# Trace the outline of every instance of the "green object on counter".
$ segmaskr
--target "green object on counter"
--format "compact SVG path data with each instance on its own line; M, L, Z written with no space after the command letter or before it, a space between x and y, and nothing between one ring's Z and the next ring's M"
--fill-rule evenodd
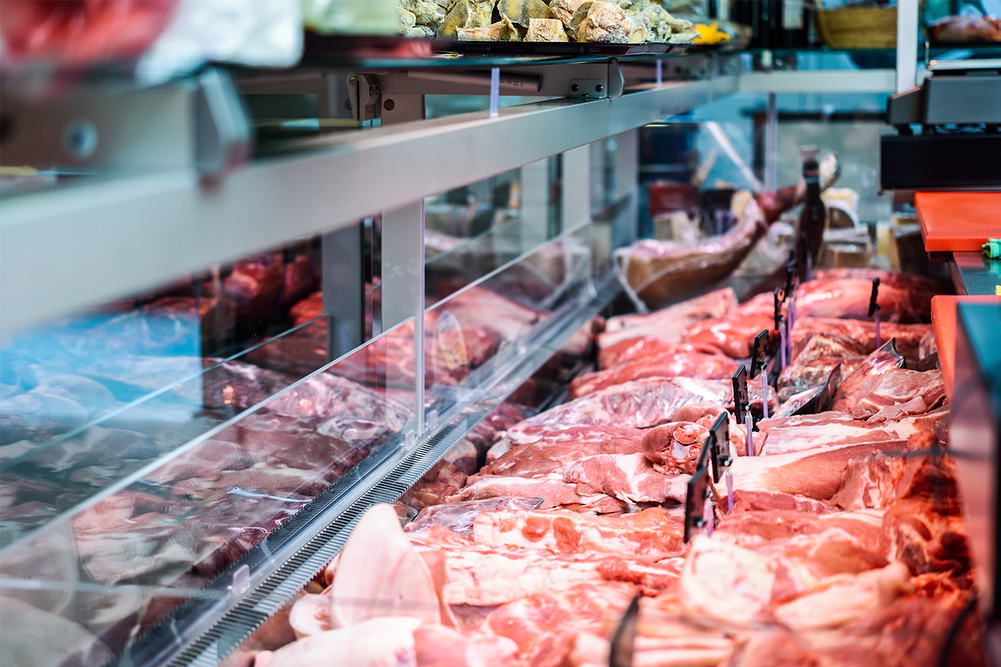
M1001 258L1001 239L989 238L987 243L983 244L982 249L983 257L993 259Z

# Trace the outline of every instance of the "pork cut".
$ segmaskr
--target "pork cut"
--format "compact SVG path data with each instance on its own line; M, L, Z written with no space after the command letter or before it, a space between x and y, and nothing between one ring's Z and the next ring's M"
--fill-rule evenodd
M947 412L940 411L921 417L910 417L879 422L856 419L845 413L830 412L813 415L817 419L789 421L787 426L781 425L783 418L763 421L759 427L765 435L764 445L760 452L767 455L780 454L843 445L906 440L912 435L921 431L941 432L947 429ZM843 414L845 418L834 417Z
M830 410L846 412L852 412L857 402L863 397L869 394L881 380L881 376L893 370L902 368L905 364L905 360L897 351L893 340L871 354L866 359L858 368L848 375L843 375L843 379L829 407Z
M483 512L476 517L473 530L473 543L494 548L515 547L529 549L544 549L556 554L613 554L633 559L653 561L681 555L684 527L684 512L680 507L670 510L659 507L652 507L636 513L610 516L544 511L495 511Z
M792 361L796 360L798 355L816 334L835 335L851 339L861 344L867 354L876 351L876 336L875 325L873 321L808 317L802 314L796 318L792 332L793 350ZM917 363L922 357L920 350L920 340L933 329L929 324L901 324L882 322L880 333L884 343L891 339L895 340L897 350L909 361Z
M654 336L642 336L644 337L626 339L602 349L599 353L599 367L603 369L609 369L616 365L646 357L662 356L666 354L689 353L699 353L713 355L722 355L721 351L713 345L680 343L668 343Z
M797 314L807 317L828 317L867 320L873 280L865 274L826 274L831 277L818 278L800 285L795 295ZM883 274L881 278L878 296L881 320L889 322L927 322L930 317L931 298L936 292L916 288L914 284Z
M583 503L584 499L578 492L574 483L565 483L562 478L532 478L486 475L478 475L475 480L466 486L453 498L457 501L487 500L493 498L536 498L541 499L540 509L546 509L566 505Z
M646 430L641 444L644 456L651 462L656 470L664 474L674 474L683 473L691 475L695 473L697 460L709 436L709 430L703 426L692 422L673 422Z
M837 357L820 357L801 362L799 360L785 367L780 373L777 385L779 399L786 402L795 395L820 386L824 383L836 367L841 366L841 377L845 378L852 373L865 361L866 356L841 358Z
M901 369L893 369L881 377L868 393L858 399L852 410L852 416L858 419L866 419L871 422L881 422L898 419L910 415L923 414L933 409L945 400L945 390L941 371L920 372Z
M774 325L773 303L771 295L763 294L740 306L731 314L723 318L708 319L694 324L683 333L683 341L687 343L713 345L733 359L749 358L754 338L763 330L771 330Z
M640 444L644 434L643 430L604 425L556 428L536 432L521 440L511 440L512 447L492 462L481 468L480 475L503 475L523 477L534 477L557 473L561 475L563 468L585 456L601 454L628 454L640 452Z
M666 475L658 472L643 454L613 455L603 454L584 458L568 466L564 471L564 482L576 485L577 493L583 496L602 493L625 502L652 502L661 503L669 500L683 502L687 493L688 474Z
M659 377L682 377L706 379L729 379L738 368L737 363L721 355L693 352L691 353L668 353L655 356L640 357L631 361L622 362L609 369L586 374L573 380L570 386L570 397L575 398L601 390L635 380Z
M530 439L533 434L559 427L605 424L616 424L627 427L646 428L669 422L675 411L688 404L707 402L726 407L732 404L732 384L727 380L701 380L686 378L652 378L626 383L588 395L558 406L526 420L508 430L511 440ZM760 387L750 382L748 389L753 406L761 407ZM769 392L770 405L776 404L774 392Z
M726 288L650 313L627 315L609 318L606 323L605 332L599 335L598 342L599 348L604 349L622 341L647 336L651 336L667 343L682 343L682 332L696 322L709 318L722 318L738 306L735 294L731 288Z

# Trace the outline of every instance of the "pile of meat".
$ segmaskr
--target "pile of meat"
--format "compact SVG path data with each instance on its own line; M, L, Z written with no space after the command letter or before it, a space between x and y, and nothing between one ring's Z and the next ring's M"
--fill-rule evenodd
M970 560L945 429L947 409L939 370L909 370L933 341L918 329L904 329L897 347L851 333L855 362L821 412L761 419L752 435L756 456L748 456L744 427L729 417L735 509L727 511L726 486L712 487L714 529L684 543L686 487L714 421L734 407L727 373L745 352L764 299L741 305L723 291L652 314L611 319L601 339L601 370L574 383L574 400L509 427L477 471L446 461L420 487L422 511L402 529L403 507L377 506L362 517L344 549L277 622L288 630L257 636L229 660L233 664L279 667L337 658L340 664L607 666L611 640L631 600L641 597L632 665L983 665ZM803 304L822 285L842 306L823 305L823 319L802 317L793 339L798 356L838 335L822 325L866 331L866 323L856 320L851 285L869 274L821 275L799 289ZM752 411L780 408L776 391L764 396L751 384ZM923 296L904 286L900 295L911 312L921 313Z

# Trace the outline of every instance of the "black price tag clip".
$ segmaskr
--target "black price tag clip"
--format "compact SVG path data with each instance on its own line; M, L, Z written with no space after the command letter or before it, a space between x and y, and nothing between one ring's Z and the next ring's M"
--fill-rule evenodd
M773 293L773 308L774 330L779 331L783 321L782 309L782 305L785 299L784 293L780 288L776 288Z
M609 667L633 667L634 647L638 621L639 607L641 595L636 595L631 602L613 636L610 644Z
M724 411L718 418L710 430L709 439L707 444L710 448L710 460L712 467L713 479L714 483L719 483L725 471L732 464L732 459L730 455L729 434L729 414Z
M769 339L769 334L768 330L763 330L755 336L752 349L750 378L753 379L757 377L760 372L764 371L767 367L767 361L766 356Z
M872 280L872 288L868 311L868 317L872 318L880 308L878 301L880 279L877 277Z
M734 412L737 422L742 424L745 420L745 417L750 407L748 397L747 381L748 377L746 366L741 365L731 378L733 390Z
M786 299L792 296L794 285L794 280L797 267L797 262L795 258L788 262L786 270L786 281L783 290L784 295L782 299Z
M706 501L710 496L708 462L711 447L703 447L698 458L696 472L689 481L687 487L684 537L684 543L689 542L697 533L707 526L709 522L713 521L713 516L705 516L707 505Z

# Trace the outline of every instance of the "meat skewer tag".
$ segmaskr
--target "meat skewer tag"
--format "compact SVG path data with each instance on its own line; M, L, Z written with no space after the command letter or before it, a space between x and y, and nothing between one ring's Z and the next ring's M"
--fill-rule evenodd
M881 345L880 320L879 312L880 308L878 302L878 298L880 281L879 277L874 277L872 283L872 290L868 310L868 317L874 318L876 337L876 344L877 350Z
M802 415L817 414L826 411L841 384L842 376L842 367L839 363L831 372L828 376L819 392L811 398L793 413L794 416Z
M611 640L609 654L609 667L633 667L633 661L635 637L637 631L640 595L636 595L629 604Z
M780 288L776 288L773 293L774 305L773 304L774 329L780 334L780 353L779 351L780 364L777 370L780 372L787 364L786 348L787 342L787 337L784 325L784 318L782 314L782 305L785 299L785 295Z
M742 364L739 369L735 372L731 379L733 389L734 413L737 422L744 422L746 427L747 443L748 456L754 456L753 440L752 431L753 423L750 408L750 404L747 386L747 368Z
M721 478L725 475L727 492L727 514L732 513L734 508L733 491L733 480L731 468L732 460L729 438L729 414L724 410L719 416L710 430L708 445L710 449L710 459L712 466L714 483L718 484Z
M703 447L699 455L695 472L687 484L684 538L685 543L689 542L703 527L709 536L713 533L714 521L709 485L708 461L711 447Z
M751 370L750 374L751 380L760 374L761 378L761 386L763 402L763 416L765 420L769 418L768 398L767 367L767 360L766 356L769 339L769 334L768 330L763 330L755 336L753 343L751 359Z

